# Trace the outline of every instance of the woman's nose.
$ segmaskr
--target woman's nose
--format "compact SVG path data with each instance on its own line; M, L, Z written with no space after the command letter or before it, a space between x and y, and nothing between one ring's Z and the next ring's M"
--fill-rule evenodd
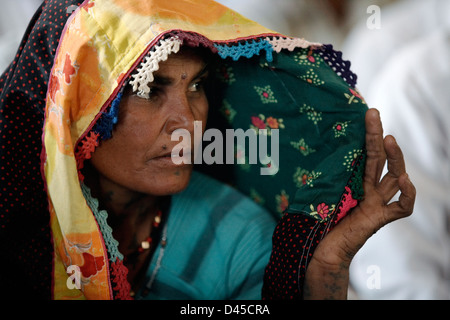
M165 125L165 129L167 133L172 134L175 130L180 129L185 129L192 133L194 129L194 124L195 118L187 96L183 94L170 95L172 96L165 102L169 105L165 108L168 112L167 120Z

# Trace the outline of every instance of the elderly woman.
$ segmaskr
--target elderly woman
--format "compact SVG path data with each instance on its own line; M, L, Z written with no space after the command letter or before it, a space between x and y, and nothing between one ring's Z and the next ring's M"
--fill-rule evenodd
M15 60L2 79L2 197L2 244L14 238L13 245L1 249L12 258L3 273L10 295L42 295L58 299L249 299L346 298L348 270L352 257L370 236L388 222L411 214L416 190L407 177L401 151L391 136L384 139L378 112L368 109L355 87L355 77L332 47L288 37L267 29L212 1L84 1L70 16L63 9L71 5L61 1L47 1L36 14ZM194 134L205 132L207 126L225 134L249 129L258 139L272 139L270 160L259 143L259 165L250 162L241 143L232 147L234 164L200 163L193 158L200 144ZM221 142L217 135L207 148L214 159L219 159ZM173 134L181 131L195 137L179 152L180 137ZM387 159L389 172L381 181L381 172ZM399 189L402 193L398 201L387 204ZM177 152L185 161L173 161ZM262 166L273 174L261 175ZM42 179L35 174L40 166Z

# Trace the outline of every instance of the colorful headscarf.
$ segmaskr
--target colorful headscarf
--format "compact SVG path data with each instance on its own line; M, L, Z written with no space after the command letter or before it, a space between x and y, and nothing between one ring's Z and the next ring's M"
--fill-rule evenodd
M116 122L122 89L125 84L132 85L133 90L144 96L148 93L147 84L160 63L184 46L205 47L218 56L221 62L214 75L218 87L211 100L209 126L221 129L251 129L269 136L278 128L279 138L279 161L249 164L240 145L236 145L236 165L203 166L199 168L220 179L226 176L229 183L272 212L280 220L273 238L273 250L264 281L263 298L301 298L301 283L309 258L322 237L355 205L362 195L361 180L364 156L364 116L366 108L364 101L355 88L356 78L349 69L349 65L332 47L282 35L266 28L211 0L186 1L90 0L82 3L70 16L61 33L55 36L60 40L49 72L45 100L45 117L42 138L41 170L48 201L52 244L51 293L53 298L128 299L130 287L126 279L127 270L107 222L106 212L98 210L98 203L91 201L82 185L81 169L103 139L108 139ZM81 271L81 290L69 290L68 285L68 267L78 265ZM261 165L269 166L268 171L274 174L261 175ZM4 170L1 176L7 179L12 176ZM299 234L297 243L288 242ZM25 184L17 184L16 189L23 188ZM2 158L10 155L2 152Z

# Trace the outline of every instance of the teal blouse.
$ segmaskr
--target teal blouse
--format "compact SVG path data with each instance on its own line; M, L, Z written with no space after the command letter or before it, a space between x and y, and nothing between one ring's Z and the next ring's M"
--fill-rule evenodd
M173 196L170 212L162 236L167 244L163 247L159 243L151 262L146 277L146 284L137 295L136 299L261 299L264 271L270 257L272 244L271 240L276 223L274 216L234 189L203 174L194 172L189 185L185 191Z

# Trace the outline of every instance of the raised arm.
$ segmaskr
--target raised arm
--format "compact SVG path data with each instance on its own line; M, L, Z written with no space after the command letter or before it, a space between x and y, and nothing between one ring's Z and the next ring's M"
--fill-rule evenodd
M371 235L387 224L397 219L409 216L413 210L416 191L406 172L402 151L392 136L383 137L383 130L378 110L372 108L366 112L366 140L367 156L364 180L364 198L357 207L331 231L319 244L311 260L306 273L304 288L304 299L346 299L349 281L349 267L353 257ZM397 202L389 202L400 189L401 194ZM381 178L386 161L388 172Z

